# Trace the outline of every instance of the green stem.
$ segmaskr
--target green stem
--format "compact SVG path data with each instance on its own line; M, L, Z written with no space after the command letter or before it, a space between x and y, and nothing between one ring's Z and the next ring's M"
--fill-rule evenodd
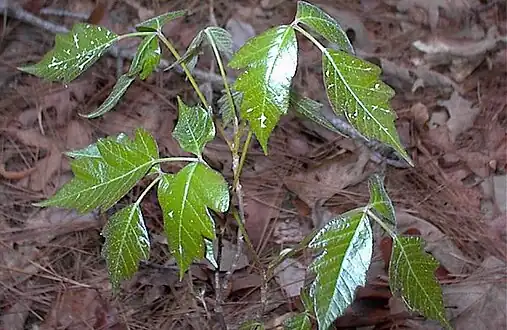
M250 130L249 129L248 134L245 143L244 143L242 152L238 166L236 170L237 171L234 171L235 175L234 180L233 187L237 187L242 170L247 154L248 150L253 134L254 133Z
M254 261L260 268L264 268L263 267L261 263L259 255L257 254L255 249L251 241L250 240L248 235L244 226L244 223L237 209L233 208L235 209L232 209L232 213L238 227L243 236L243 238L247 245L249 250L251 251L254 259Z
M180 65L185 73L188 79L205 108L209 111L211 111L211 108L208 103L205 97L199 88L192 74L188 68L185 63L181 62ZM181 58L178 52L169 40L168 40L161 32L157 34L159 38L169 50L175 58L178 62Z
M382 228L386 232L394 239L398 238L396 232L385 223L385 222L372 212L370 208L367 208L365 211L369 217L379 224Z
M236 113L235 105L233 99L232 94L224 67L222 59L218 50L216 47L215 43L211 42L210 43L217 62L220 74L222 78L227 97L229 104L234 111L235 115ZM235 124L235 134L237 131L237 120Z
M152 35L157 33L158 32L150 31L148 32L135 32L122 35L121 34L118 38L118 42L119 41L126 38L135 37L143 37Z
M143 199L151 189L152 188L159 182L162 177L163 176L159 176L153 180L144 190L138 198L134 205L136 206L134 207L139 207Z
M154 164L169 162L197 162L201 161L197 158L187 157L169 157L167 158L160 158L156 160L153 161L153 165Z
M328 53L325 47L316 39L309 33L298 25L297 26L297 22L295 22L291 25L294 29L302 34L314 44L323 54L327 54Z

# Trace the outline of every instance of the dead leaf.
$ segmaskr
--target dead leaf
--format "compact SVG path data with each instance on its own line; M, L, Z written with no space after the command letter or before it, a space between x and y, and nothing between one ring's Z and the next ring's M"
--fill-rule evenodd
M76 290L66 290L59 296L53 305L51 310L44 322L40 327L40 330L65 329L81 330L98 329L110 329L119 322L116 311L110 307L106 300L102 298L96 289L81 288Z
M155 16L155 12L151 9L149 9L140 4L139 1L133 0L125 0L125 4L126 3L132 7L137 10L138 18L139 16L140 21L144 21Z
M287 258L282 261L274 270L275 274L275 278L277 282L280 286L284 292L287 298L296 297L300 295L300 290L303 288L306 275L307 267L302 264L298 261L291 258Z
M307 221L297 221L300 220L296 217L294 218L278 219L275 225L275 228L273 232L273 238L275 243L283 245L284 244L294 244L302 241L311 231Z
M353 42L354 48L359 49L365 52L370 52L374 50L374 45L371 39L370 39L368 31L364 25L362 19L354 12L349 10L339 9L334 6L329 5L325 3L316 3L320 8L336 19L345 31L350 30L354 32L355 36Z
M442 101L438 101L438 104L448 109L450 118L447 122L447 125L449 129L451 140L453 142L455 142L458 135L466 131L473 126L475 120L480 111L480 109L476 107L472 107L472 102L469 101L461 97L458 92L454 91L449 100Z
M413 7L417 7L425 9L428 13L428 23L433 31L437 27L439 19L439 9L441 8L448 14L452 17L457 17L467 11L470 7L469 0L400 0L396 6L398 11L405 12Z
M68 123L66 131L65 146L66 150L73 150L80 149L86 147L92 143L92 131L89 125L81 121L73 120Z
M231 290L230 294L231 294L237 291L259 287L262 285L262 280L261 276L257 273L239 274L235 273L231 280Z
M349 186L354 185L362 181L366 178L367 174L364 173L364 169L369 160L370 156L368 152L363 149L358 158L351 155L344 159L336 159L325 163L311 170L298 172L290 176L285 178L284 182L289 190L293 192L308 205L313 207L318 199L328 199L338 192Z
M244 186L245 197L244 195L245 213L246 219L245 224L245 228L254 246L258 248L263 239L263 236L271 219L277 218L280 211L280 205L282 202L282 192L281 188L277 188L271 189L268 193L264 192L264 196L258 198L259 193L248 185Z
M484 54L488 51L494 48L499 40L498 31L496 26L492 26L488 31L487 36L481 40L473 40L455 39L447 37L432 35L427 41L419 40L412 43L413 46L420 51L429 54L447 54L459 57L473 57Z
M58 148L54 147L49 150L49 155L43 159L39 160L35 166L35 170L31 174L29 179L30 183L29 188L36 192L45 190L48 185L53 177L60 169L62 165L62 154Z
M6 309L1 317L0 321L4 329L15 330L24 330L25 322L28 316L33 302L30 300L24 300L13 303L10 308Z
M484 329L507 329L507 315L505 306L507 306L505 282L505 272L506 266L505 262L493 257L487 257L479 268L468 278L456 284L447 285L443 287L444 299L446 306L454 306L449 309L454 327L457 329L471 330Z
M6 170L4 164L0 164L0 176L4 177L5 179L12 180L19 180L24 178L31 174L35 169L36 168L30 168L25 170L19 171L10 171Z
M58 208L44 208L26 220L25 225L22 229L15 231L11 230L8 235L0 234L1 241L10 242L15 242L19 244L24 244L34 242L41 244L46 244L57 236L69 233L91 229L100 228L100 223L97 219L97 215L93 213L79 214L74 210L70 210Z
M36 260L41 257L39 256L40 250L33 246L25 245L16 246L15 249L13 244L4 244L0 250L0 280L4 283L17 283L23 279L29 278L40 270L30 262Z
M226 24L226 28L230 33L232 38L233 44L233 52L237 51L247 40L256 35L256 31L252 25L236 18L233 17L228 20Z
M424 127L429 120L429 113L427 107L423 104L419 102L415 104L410 108L410 113L417 127L422 128Z
M241 250L239 256L239 257L235 265L233 270L232 268L233 264L237 251L237 246L229 241L223 239L222 244L223 242L222 256L220 264L220 271L232 271L241 269L246 267L250 264L247 256Z
M501 212L505 213L506 211L507 213L507 175L498 175L493 177L494 195L496 203Z

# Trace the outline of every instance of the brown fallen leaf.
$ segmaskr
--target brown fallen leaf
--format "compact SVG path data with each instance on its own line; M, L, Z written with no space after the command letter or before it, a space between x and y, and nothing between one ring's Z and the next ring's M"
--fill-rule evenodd
M454 91L450 99L443 101L438 101L438 105L442 106L448 109L450 118L447 122L447 126L449 129L451 141L455 142L458 135L466 131L473 126L475 120L477 116L480 112L480 108L472 106L472 102L469 101L460 96L458 92Z
M476 271L466 279L456 284L447 285L443 287L444 301L447 306L454 306L449 310L455 329L473 330L482 329L507 329L507 314L506 310L507 300L505 281L505 272L506 266L505 262L493 257L487 257Z
M253 244L257 248L259 248L271 219L277 218L280 211L280 205L282 202L282 189L278 187L272 189L268 192L264 192L262 197L256 197L260 193L248 185L244 185L245 197L244 195L245 212L246 221L245 222L245 228Z
M301 171L285 178L284 182L289 190L294 193L309 206L313 207L318 200L323 199L328 199L338 192L349 186L357 184L365 179L368 174L363 172L370 158L369 152L363 149L358 158L353 155L347 157L330 161L323 164L313 169Z
M10 171L6 170L4 164L0 164L0 176L4 177L5 179L12 180L19 180L24 178L30 175L35 169L36 168L30 168L25 170L19 171Z
M88 123L78 120L73 120L68 123L66 128L65 145L65 150L73 150L80 149L86 147L92 143L92 131Z
M280 263L274 270L276 283L277 282L285 294L287 298L290 298L299 296L301 290L304 286L305 276L306 278L307 267L298 261L291 258L287 258Z
M25 330L25 322L29 314L31 306L34 303L30 300L23 300L14 303L11 307L4 310L3 314L0 319L0 323L3 327L3 329L16 330Z
M432 35L428 40L417 40L411 44L420 51L429 54L447 54L459 57L474 57L485 53L494 48L501 39L498 35L498 31L496 26L492 26L488 31L487 36L481 40L466 40Z
M456 18L465 13L470 7L469 0L400 0L396 5L398 11L405 12L413 7L417 7L425 9L428 13L428 23L432 30L436 28L438 24L440 16L439 10L442 9L450 16Z
M99 293L96 289L81 288L74 290L65 290L57 299L54 303L50 312L40 327L40 330L65 329L82 330L97 329L111 329L115 326L115 329L126 329L126 327L117 327L120 323L116 312Z

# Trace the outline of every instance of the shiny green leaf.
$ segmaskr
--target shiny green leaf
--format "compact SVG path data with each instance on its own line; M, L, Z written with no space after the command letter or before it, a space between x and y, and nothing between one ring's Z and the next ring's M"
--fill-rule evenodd
M215 136L215 127L211 115L206 110L199 106L187 106L178 96L178 105L179 111L177 124L174 129L173 136L178 142L183 150L194 154L200 157L206 143L212 140Z
M228 186L222 175L203 164L198 162L187 165L175 175L164 175L158 186L158 199L162 209L165 229L171 254L176 258L180 271L180 278L187 271L193 260L205 257L205 238L211 240L215 239L214 222L209 212L208 208L217 212L226 212L229 206L229 193Z
M136 30L142 32L160 32L163 26L170 21L183 16L187 13L184 9L176 11L169 12L147 20L140 23L135 26Z
M215 57L218 61L222 62L220 54L224 55L228 60L232 55L232 38L229 32L223 28L212 26L213 27L208 27L200 31L193 39L189 45L185 53L179 61L171 65L168 69L170 69L176 65L184 62L190 70L194 69L198 59L198 56L201 51L202 47L207 45L211 47Z
M213 50L216 57L218 52L222 54L228 59L232 58L233 50L232 45L233 43L231 34L226 30L222 28L212 26L214 27L208 27L201 32L206 36L206 42Z
M391 146L408 162L412 164L411 160L401 143L394 124L396 116L390 106L390 100L394 95L394 90L379 79L381 71L379 67L375 65L341 51L326 49L323 54L323 62L324 82L327 94L334 111L339 115L345 115L349 123L367 138L376 139Z
M65 155L72 158L83 158L81 157L90 158L102 158L96 143L94 143L84 148L67 152L65 152ZM119 133L116 138L110 137L105 138L108 139L112 139L118 142L118 143L122 143L127 142L129 138L126 134L122 133Z
M310 266L310 270L314 272L316 277L310 288L310 295L313 299L314 305L314 310L320 329L328 329L337 318L344 314L345 310L354 300L356 287L365 285L367 272L371 261L373 249L373 237L369 217L361 210L353 210L339 216L331 221L322 228L310 242L309 247L322 251Z
M216 268L214 269L218 269L218 265L216 260L213 242L211 240L205 239L204 238L205 244L205 259L209 261L212 266Z
M243 100L240 110L241 117L249 122L251 128L261 145L266 155L269 137L281 116L287 113L289 105L290 91L292 79L296 71L298 50L296 37L293 27L284 25L270 29L251 39L236 52L229 63L230 67L238 69L244 68L245 70L237 79L234 86L237 91L243 93Z
M452 329L445 315L445 312L441 287L437 281L434 274L439 264L434 258L423 250L422 241L421 237L404 237L400 236L393 239L393 245L392 254L389 267L389 283L393 294L400 294L405 303L410 310L418 312L428 318L433 319L438 321L447 328Z
M131 76L127 74L123 74L116 82L111 92L104 102L94 111L88 114L80 114L80 116L87 118L96 118L106 113L115 107L127 90L132 83L135 79L135 76Z
M307 26L333 44L337 45L340 49L348 52L354 54L354 49L343 29L336 20L318 7L303 1L298 1L295 21L299 23L300 22Z
M234 108L232 107L227 95L224 90L221 97L217 100L218 112L221 114L224 127L227 127L234 119L236 115L235 109L240 109L243 97L242 93L232 90L231 93L234 105Z
M159 41L155 32L153 34L145 37L138 46L137 51L131 65L128 73L130 76L134 76L138 74L143 81L156 69L160 62L161 54L161 50L159 45Z
M102 27L83 23L79 23L74 25L70 32L63 34L58 34L55 39L55 46L36 64L19 68L20 70L51 81L57 81L65 83L69 83L85 71L97 61L118 38L116 34Z
M118 142L113 139L98 139L97 148L101 156L100 158L92 157L82 157L71 160L71 167L75 177L63 186L57 193L48 199L37 204L39 206L52 206L76 209L82 213L90 211L98 207L103 211L107 210L125 195L148 171L155 164L158 157L158 148L154 139L148 132L142 129L137 129L134 140Z
M287 319L284 323L284 329L287 330L311 330L311 323L310 319L308 315L304 313L300 313L298 314L293 316Z
M302 97L293 92L291 94L291 106L294 111L300 115L314 122L331 131L342 135L342 133L334 127L332 123L322 114L321 110L323 106L322 104L318 102L306 97Z
M384 177L378 174L375 174L370 177L369 182L370 198L368 206L375 214L388 223L392 231L396 233L396 219L395 214L394 207L391 200L388 195L384 185Z
M130 278L138 269L139 261L149 259L150 244L148 234L139 205L132 204L123 208L112 216L106 224L102 233L105 238L102 254L106 261L109 277L114 289L118 289L121 280Z

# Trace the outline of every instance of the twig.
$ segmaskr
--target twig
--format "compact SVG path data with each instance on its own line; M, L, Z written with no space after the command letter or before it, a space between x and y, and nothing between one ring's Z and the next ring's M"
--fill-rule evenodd
M46 20L44 20L23 9L18 3L12 3L5 0L0 0L0 11L3 11L10 17L31 25L38 27L46 31L54 34L63 33L68 33L69 29L64 26L56 24ZM210 73L195 68L192 73L198 78L209 81L213 84L222 86L222 79L218 74ZM109 48L108 52L111 56L124 59L132 60L135 55L135 51L128 51L120 49L114 45ZM162 59L159 65L159 69L164 69L170 65L168 61ZM184 72L180 66L176 66L175 69L178 73L183 74Z

